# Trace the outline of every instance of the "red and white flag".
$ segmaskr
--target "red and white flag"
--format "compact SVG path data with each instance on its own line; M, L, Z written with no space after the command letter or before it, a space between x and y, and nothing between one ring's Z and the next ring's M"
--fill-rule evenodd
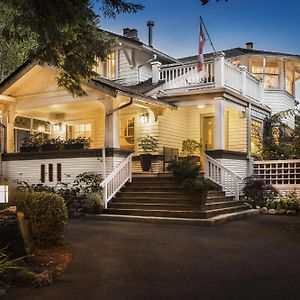
M200 72L203 70L204 61L204 57L203 53L205 42L205 37L203 29L202 20L200 23L200 27L199 44L198 60L197 63L197 71Z

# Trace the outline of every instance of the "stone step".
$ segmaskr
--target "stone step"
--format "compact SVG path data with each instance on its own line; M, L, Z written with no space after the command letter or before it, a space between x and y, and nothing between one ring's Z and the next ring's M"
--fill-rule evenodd
M88 219L106 221L121 221L130 222L149 223L172 224L186 225L205 226L209 226L218 225L230 221L244 218L248 216L254 216L259 214L259 210L251 209L240 211L238 212L228 213L206 219L197 219L175 218L168 218L148 216L119 215L114 215L116 214L111 215L107 214L95 215L86 215L85 218Z
M120 198L126 197L127 198L131 197L134 198L144 197L163 198L181 198L192 199L196 199L199 197L198 195L181 192L167 191L163 192L159 191L148 191L148 190L143 192L139 191L135 192L129 192L126 190L124 191L122 191L117 194L117 197Z
M241 205L241 202L237 201L233 201L231 202L227 202L213 203L204 205L196 204L192 204L170 203L145 203L123 202L110 202L108 206L109 208L122 209L142 209L147 210L145 209L156 210L167 210L180 211L184 210L191 211L206 211L224 208L228 207L232 207L236 206Z
M243 205L238 206L217 209L206 211L184 210L178 211L180 210L166 210L160 209L162 210L152 209L127 209L109 208L104 211L104 214L131 215L142 216L169 217L182 218L207 218L221 214L235 212L242 210L245 210L246 207Z

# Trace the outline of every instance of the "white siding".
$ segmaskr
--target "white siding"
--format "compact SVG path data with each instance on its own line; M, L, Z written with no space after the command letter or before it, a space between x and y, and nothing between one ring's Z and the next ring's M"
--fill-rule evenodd
M286 92L284 91L276 91L269 90L265 91L264 96L263 103L270 107L272 110L272 114L273 114L291 109L295 109L295 98ZM294 128L295 123L295 119L294 116L288 116L290 117L286 118L285 122L289 127Z
M245 158L245 160L233 159L227 159L221 158L223 159L215 159L224 166L231 170L231 171L244 178L248 176L248 162Z
M15 180L20 180L25 181L31 184L36 184L41 183L40 179L41 173L41 165L45 165L45 176L46 180L45 185L53 186L57 184L57 164L61 163L62 171L62 182L67 183L72 183L76 176L84 172L95 172L103 175L103 166L101 157L87 157L83 158L72 158L50 159L24 160L3 161L3 171L5 178L12 182ZM106 157L106 173L109 174L124 158L120 157ZM53 182L49 182L48 177L48 168L49 164L53 164Z
M131 68L123 51L124 50L118 50L118 72L119 76L118 76L121 83L125 85L133 85L137 84L137 69L135 68ZM132 56L132 51L133 50L129 49L127 50L130 57Z

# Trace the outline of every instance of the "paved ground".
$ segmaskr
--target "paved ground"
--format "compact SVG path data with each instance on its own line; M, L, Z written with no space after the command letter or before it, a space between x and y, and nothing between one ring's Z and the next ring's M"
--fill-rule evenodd
M15 289L9 293L7 299L40 300L53 299L57 300L98 299L113 300L126 299L205 299L238 299L271 300L278 299L300 299L300 217L290 217L258 216L244 220L231 222L217 227L200 227L169 225L90 221L79 220L71 222L68 233L68 240L74 247L74 259L69 269L53 286L41 289Z

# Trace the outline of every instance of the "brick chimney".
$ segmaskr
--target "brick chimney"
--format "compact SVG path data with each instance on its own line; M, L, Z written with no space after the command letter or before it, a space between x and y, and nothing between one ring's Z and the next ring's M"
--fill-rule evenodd
M249 50L253 50L254 48L254 43L252 42L247 42L246 44L246 48Z
M124 28L123 31L123 36L129 38L136 40L139 40L138 35L138 30L136 29Z

